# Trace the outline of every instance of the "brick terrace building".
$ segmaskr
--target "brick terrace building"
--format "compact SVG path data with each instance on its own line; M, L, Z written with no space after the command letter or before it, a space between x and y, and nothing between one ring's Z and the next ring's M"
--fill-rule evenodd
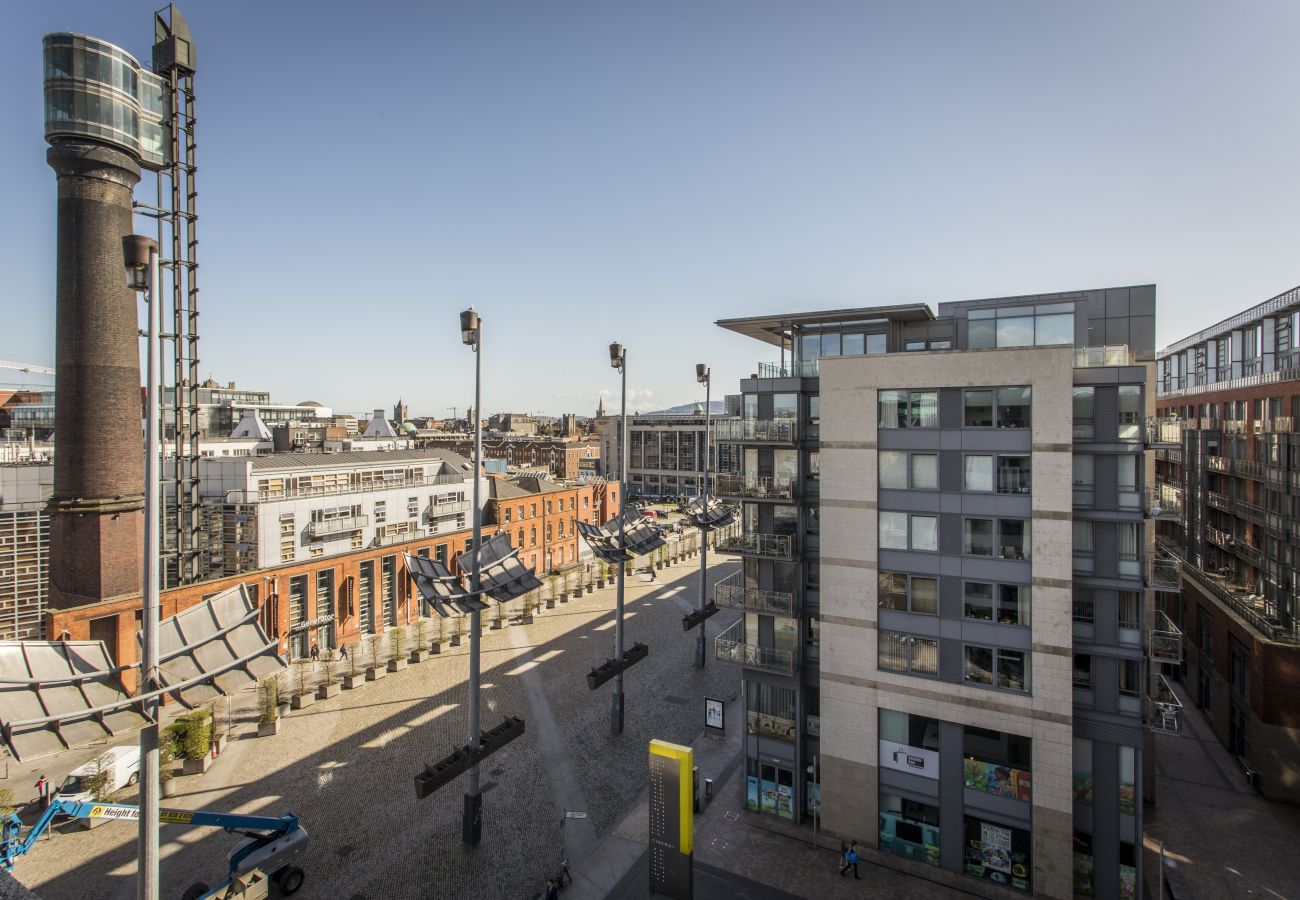
M538 574L566 569L580 562L586 546L578 538L576 523L602 524L618 513L618 485L587 483L560 484L537 476L511 477L495 477L490 480L487 520L497 529L510 535L512 545L520 549L520 558Z
M546 468L556 479L573 480L593 470L593 461L599 459L600 447L597 441L487 432L484 436L483 453L485 459L504 459L510 468ZM464 434L420 436L419 446L445 448L469 458L473 452L473 436Z
M1182 677L1194 703L1204 710L1216 734L1267 798L1300 803L1300 693L1300 577L1296 573L1300 550L1300 434L1295 427L1300 411L1300 288L1296 288L1175 343L1158 353L1157 383L1159 412L1181 421L1165 423L1170 443L1157 452L1158 477L1163 481L1160 505L1170 512L1170 520L1159 522L1159 540L1181 577L1182 595L1169 595L1164 610L1183 636Z

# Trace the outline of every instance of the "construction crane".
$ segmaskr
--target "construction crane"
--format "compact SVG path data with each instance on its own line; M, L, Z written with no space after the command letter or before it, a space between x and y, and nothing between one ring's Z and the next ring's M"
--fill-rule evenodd
M30 373L54 375L55 369L37 364L16 362L5 360L0 360L0 368L5 368L18 370L24 373Z
M229 868L225 882L212 889L201 883L192 884L182 895L182 900L261 900L268 896L270 883L275 883L281 895L287 896L297 892L304 880L304 872L292 862L307 851L309 836L293 814L271 817L172 809L160 809L159 821L168 824L216 827L245 837L228 856ZM12 869L15 859L31 850L39 838L60 815L76 818L102 818L123 821L139 821L139 806L93 802L54 800L25 835L21 820L13 812L2 820L3 834L0 838L0 868Z

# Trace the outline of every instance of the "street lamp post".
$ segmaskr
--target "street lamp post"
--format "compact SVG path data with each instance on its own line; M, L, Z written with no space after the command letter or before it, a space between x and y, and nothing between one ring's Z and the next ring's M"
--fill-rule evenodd
M709 491L711 376L709 367L702 363L696 365L696 380L705 386L706 395L705 412L705 421L701 491L700 560L700 585L698 603L698 609L702 614L707 604L707 575L708 537L709 529L707 524ZM704 668L707 656L706 637L706 622L701 621L696 650L696 667Z
M160 780L158 667L161 508L159 495L161 440L159 415L160 393L159 389L160 363L159 256L157 241L141 235L127 235L121 240L129 287L144 294L147 306L145 486L142 625L142 647L138 693L146 695L143 705L146 724L140 734L140 813L138 833L138 864L137 895L140 900L157 900L159 893L159 810Z
M621 373L621 384L619 491L620 514L618 518L618 544L620 549L625 548L625 529L623 512L627 509L627 467L628 461L626 407L627 394L626 349L616 341L609 346L611 366ZM626 562L619 562L616 584L615 649L614 660L620 663L624 660L623 644L624 640L623 623ZM611 729L614 734L622 733L624 722L624 691L623 674L621 669L616 677L611 709Z
M474 446L474 477L472 491L471 594L476 600L481 599L481 565L480 558L482 523L480 491L482 456L481 361L482 319L472 307L460 314L462 343L471 347L475 355ZM481 626L480 613L473 612L470 621L468 716L469 746L476 748L481 744L480 705L480 656ZM463 843L472 847L477 847L481 839L482 800L479 767L476 763L469 769L462 824Z

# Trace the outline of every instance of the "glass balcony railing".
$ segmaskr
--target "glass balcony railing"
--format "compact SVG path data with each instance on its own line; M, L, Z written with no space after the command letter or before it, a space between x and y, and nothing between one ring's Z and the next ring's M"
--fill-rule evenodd
M768 499L789 500L794 498L794 479L788 476L779 477L739 474L717 474L714 480L714 489L717 496L723 498Z
M798 424L796 419L735 419L718 421L714 427L714 439L721 442L760 443L791 443L798 440Z
M1150 705L1150 727L1154 730L1177 734L1181 732L1181 720L1182 704L1163 675L1155 674L1152 680L1152 689L1149 697Z
M724 553L737 553L741 555L783 560L793 559L794 536L746 532L741 532L725 538L718 542L715 549Z
M763 590L745 586L744 572L738 572L716 583L714 589L714 600L717 606L749 612L789 617L795 615L795 595L790 592Z
M1150 447L1182 448L1183 423L1181 419L1166 417L1148 417L1146 427L1147 436L1146 444Z
M1076 348L1074 352L1074 368L1120 366L1133 365L1133 358L1128 345L1107 345L1080 348Z
M1181 580L1179 562L1175 559L1164 557L1158 557L1152 561L1150 579L1150 586L1157 591L1174 592L1181 592Z
M794 675L796 662L794 651L770 647L766 647L745 643L745 624L743 618L727 629L715 639L715 656L719 661L738 663L750 668L786 675Z
M1157 611L1155 617L1156 621L1149 637L1149 655L1152 660L1160 662L1180 663L1182 659L1182 633L1167 615L1162 611Z
M315 538L339 535L369 527L369 515L363 514L355 516L347 516L325 520L309 522L306 529L307 536Z
M819 365L817 359L807 361L778 363L758 363L757 377L761 379L786 378L802 377L807 378L815 378L819 376Z
M1180 487L1170 484L1159 484L1146 489L1146 509L1150 518L1173 520L1181 520L1184 511L1183 500L1183 493Z

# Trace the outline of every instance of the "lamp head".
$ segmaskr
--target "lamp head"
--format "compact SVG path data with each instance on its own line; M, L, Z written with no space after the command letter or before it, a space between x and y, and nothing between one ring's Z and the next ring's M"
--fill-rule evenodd
M150 254L157 254L158 247L156 241L146 236L131 234L122 237L123 258L126 271L128 286L135 291L147 291L149 286L150 268Z
M480 320L476 311L472 307L460 313L460 324L462 341L466 346L477 347L479 338Z
M625 360L625 348L620 344L616 342L609 345L611 367L622 371Z
M705 364L701 363L696 365L696 378L698 383L703 384L708 383L710 375L710 368Z

